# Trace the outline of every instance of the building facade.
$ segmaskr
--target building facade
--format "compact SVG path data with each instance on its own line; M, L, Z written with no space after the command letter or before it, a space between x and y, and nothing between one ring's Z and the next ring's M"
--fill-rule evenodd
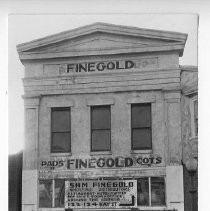
M183 53L187 35L180 33L145 29L101 23L97 23L18 45L17 48L25 73L23 81L24 86L25 120L25 148L23 156L22 189L22 211L43 210L101 210L111 209L128 210L134 209L147 210L184 210L183 170L182 159L181 98L182 94L181 77L181 69L179 65L179 58Z
M21 211L22 192L22 151L16 154L10 155L9 154L8 165L8 206L9 204L8 209L10 211Z
M193 66L182 66L181 81L182 90L181 105L182 129L183 162L184 182L184 202L186 211L194 211L198 210L198 151L198 68Z

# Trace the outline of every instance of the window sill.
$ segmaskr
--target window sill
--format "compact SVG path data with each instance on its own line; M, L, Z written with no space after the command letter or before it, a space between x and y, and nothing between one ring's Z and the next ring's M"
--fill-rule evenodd
M51 157L65 157L72 156L72 153L70 152L68 153L51 153Z
M198 136L193 136L189 138L189 141L197 141L198 140Z
M131 149L130 154L152 154L153 151L151 150L132 150Z
M90 155L110 155L113 153L110 151L98 151L94 152L90 152Z
M171 209L167 209L167 207L163 205L164 206L149 206L151 207L145 206L146 207L142 206L137 206L138 211L139 210L143 210L141 211L146 210L155 210L160 211L158 210L163 210L167 211L168 210L173 210Z
M64 208L40 208L37 210L42 211L49 211L53 210L58 211L64 211L66 209Z
M156 206L158 207L154 206L146 207L141 206L137 206L137 210L155 210L160 211L158 210L163 210L167 211L168 210L173 210L171 209L167 209L167 207L165 206ZM48 211L52 210L59 211L63 211L66 209L64 208L39 208L39 211ZM84 209L88 211L92 210L93 209L84 208L80 208L77 210L84 210ZM117 208L119 209L115 209L118 210L131 210L127 208ZM93 208L96 210L104 210L101 208ZM115 210L110 208L109 208L111 210Z
M58 211L65 211L65 208L40 208L37 210L42 211L53 211L51 210ZM120 211L130 211L130 208L107 208L111 211L117 210ZM77 208L77 210L84 211L84 210L88 211L92 211L93 209L89 208ZM93 208L95 209L93 210L104 211L104 208Z

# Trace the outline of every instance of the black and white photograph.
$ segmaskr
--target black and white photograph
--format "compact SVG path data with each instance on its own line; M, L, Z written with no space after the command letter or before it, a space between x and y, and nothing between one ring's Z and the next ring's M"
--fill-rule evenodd
M199 13L171 13L107 14L9 14L8 19L8 140L9 145L8 178L8 211L103 211L108 210L129 211L198 211L198 67L198 43Z

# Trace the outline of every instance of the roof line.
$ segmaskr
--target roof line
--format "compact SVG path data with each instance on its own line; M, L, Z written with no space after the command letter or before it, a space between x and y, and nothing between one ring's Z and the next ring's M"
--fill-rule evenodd
M84 35L96 32L104 32L118 34L122 34L130 36L142 36L150 38L163 39L170 39L176 41L180 41L185 43L187 38L187 34L175 32L168 31L164 31L152 29L148 29L135 27L118 25L111 24L99 22L95 23L73 29L61 32L53 35L49 35L42 38L37 39L24 43L17 45L17 51L19 52L24 51L38 47L39 47L53 43L61 42L62 41Z

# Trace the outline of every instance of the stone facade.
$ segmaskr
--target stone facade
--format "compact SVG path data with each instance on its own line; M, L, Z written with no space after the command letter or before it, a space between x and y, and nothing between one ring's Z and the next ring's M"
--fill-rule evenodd
M191 179L188 171L186 167L187 163L193 160L198 161L198 123L194 122L198 116L198 107L194 107L196 102L198 106L198 68L191 66L182 66L181 82L182 86L181 108L182 124L182 132L183 154L183 158L184 180L184 191L185 211L197 210L195 209L198 208L198 173L197 169ZM192 200L195 200L194 206L194 210L192 207ZM193 190L194 197L193 199L191 193ZM192 182L195 185L192 188Z
M181 101L182 97L181 72L179 65L179 57L182 56L187 35L179 33L142 29L101 23L97 23L83 27L47 37L17 46L20 59L25 68L25 76L23 80L25 94L23 96L25 104L25 147L23 159L22 211L41 210L64 210L64 208L39 208L39 180L45 178L85 178L118 177L123 178L161 176L165 178L165 188L166 202L164 206L147 206L139 209L149 210L154 209L164 210L169 209L184 210L184 201L182 155L182 124L188 123L181 123ZM75 158L79 156L94 157L141 156L148 156L158 154L162 160L161 164L134 168L122 168L75 170L65 169L61 171L51 170L44 172L40 168L40 163L44 160L51 160ZM90 107L96 105L111 105L111 150L104 152L90 152ZM131 150L131 104L139 104L141 103L150 103L152 112L152 150ZM51 153L51 109L57 107L71 107L71 153ZM80 71L74 70L72 64L91 65ZM125 61L132 61L133 67L125 69ZM96 64L106 65L110 61L112 66L101 67Z

